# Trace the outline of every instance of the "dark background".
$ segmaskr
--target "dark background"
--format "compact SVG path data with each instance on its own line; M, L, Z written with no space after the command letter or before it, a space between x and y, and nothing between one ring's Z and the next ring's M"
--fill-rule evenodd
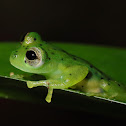
M119 46L126 47L126 39L125 35L126 33L126 29L125 25L126 21L125 17L126 13L126 5L124 2L117 0L38 0L29 0L31 1L23 0L2 0L0 3L0 41L19 41L22 34L31 31L35 31L41 34L44 40L48 41L69 42L94 44L107 45ZM70 110L57 106L54 107L50 105L46 106L34 104L26 103L18 101L4 100L1 99L0 102L0 121L9 124L16 121L19 125L22 121L25 125L27 121L29 124L36 124L36 122L44 125L48 124L52 125L56 123L59 125L67 125L69 120L69 125L75 125L73 124L79 125L83 125L92 123L95 124L100 123L102 126L106 121L106 124L115 124L117 119L120 124L121 120L117 118L112 118L107 115L102 114L90 113L83 111L78 111Z
M24 0L4 0L0 2L0 41L19 41L21 36L24 32L33 31L39 32L42 36L44 40L49 41L77 42L88 43L113 45L122 46L126 46L126 36L125 38L126 30L125 24L126 22L125 16L126 14L126 10L125 3L121 1L117 0L30 0L32 1Z

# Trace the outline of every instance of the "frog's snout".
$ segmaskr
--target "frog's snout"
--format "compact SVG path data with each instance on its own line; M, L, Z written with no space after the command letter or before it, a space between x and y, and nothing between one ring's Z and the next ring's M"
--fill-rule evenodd
M17 58L18 56L17 51L13 51L10 56L10 63L13 64Z

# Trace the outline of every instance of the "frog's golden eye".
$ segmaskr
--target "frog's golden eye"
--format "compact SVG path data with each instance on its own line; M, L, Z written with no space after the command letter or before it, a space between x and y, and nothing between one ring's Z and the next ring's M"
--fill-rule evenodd
M38 48L32 47L34 48L30 48L26 53L25 59L25 63L29 64L31 66L37 67L41 65L42 63L42 59L41 52Z

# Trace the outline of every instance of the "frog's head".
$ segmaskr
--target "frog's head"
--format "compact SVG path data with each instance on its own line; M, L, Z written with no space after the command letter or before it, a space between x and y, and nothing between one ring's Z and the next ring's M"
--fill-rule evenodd
M42 73L39 70L41 66L42 69L45 60L46 58L46 54L43 49L42 49L40 45L41 45L45 42L42 41L40 35L35 32L29 32L31 33L27 33L27 35L25 37L23 42L22 43L21 47L14 51L12 53L10 57L10 60L11 64L17 68L26 72L35 73Z

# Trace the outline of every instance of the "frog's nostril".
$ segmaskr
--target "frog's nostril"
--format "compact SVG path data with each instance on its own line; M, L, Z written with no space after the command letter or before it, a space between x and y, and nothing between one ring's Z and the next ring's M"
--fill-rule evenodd
M16 58L17 58L17 54L14 54L13 57Z
M17 54L16 51L13 51L11 55L13 59L14 58L17 58Z

